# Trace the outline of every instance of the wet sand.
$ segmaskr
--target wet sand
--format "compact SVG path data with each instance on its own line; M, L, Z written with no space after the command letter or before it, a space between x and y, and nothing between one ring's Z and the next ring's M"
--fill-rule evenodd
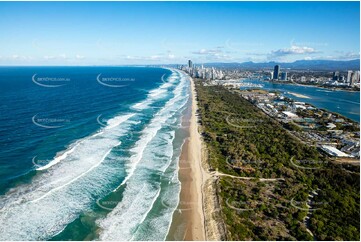
M289 94L290 94L297 97L306 99L310 99L310 97L308 97L308 96L297 93L289 92Z
M166 240L205 240L205 237L202 189L203 180L201 162L201 141L198 129L196 114L197 107L195 99L195 93L193 80L191 80L191 88L192 96L190 104L182 120L182 126L188 130L188 138L185 140L179 162L179 179L181 183L180 203L173 216L173 220Z

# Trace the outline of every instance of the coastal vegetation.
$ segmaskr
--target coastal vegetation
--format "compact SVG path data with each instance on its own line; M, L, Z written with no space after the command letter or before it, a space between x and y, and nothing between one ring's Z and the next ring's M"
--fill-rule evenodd
M221 207L221 215L226 225L226 240L360 240L359 204L360 194L359 169L350 170L338 164L333 163L331 159L325 156L314 147L306 144L297 139L276 121L265 114L252 104L236 93L220 86L207 86L200 80L195 80L202 136L207 148L209 165L211 169L231 176L219 176L217 183L219 191L219 199Z

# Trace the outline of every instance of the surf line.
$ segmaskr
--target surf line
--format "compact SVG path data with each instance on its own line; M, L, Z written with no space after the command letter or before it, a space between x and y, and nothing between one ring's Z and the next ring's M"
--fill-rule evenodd
M68 182L62 185L51 190L40 197L34 200L30 201L30 202L34 203L39 201L56 191L61 189L67 186L85 175L97 167L102 163L112 150L115 147L120 145L121 143L122 142L118 142L115 146L108 150L106 153L99 162L94 165L89 169L85 172L78 176L74 178Z

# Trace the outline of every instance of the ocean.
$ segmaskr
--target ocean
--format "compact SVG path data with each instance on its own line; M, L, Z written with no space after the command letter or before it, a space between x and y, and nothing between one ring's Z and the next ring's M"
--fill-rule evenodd
M339 90L332 90L324 88L309 86L289 84L277 83L273 83L268 81L264 81L256 79L247 79L242 82L249 83L258 85L262 85L262 88L266 90L274 90L282 92L286 96L295 100L298 101L309 103L319 108L322 108L333 112L338 113L355 121L360 123L360 92L354 92ZM293 93L299 94L309 97L307 98L293 95Z
M182 125L182 118L190 103L190 84L186 76L177 70L142 67L0 67L0 222L0 240L165 240L171 225L173 214L179 204L180 184L178 176L178 164L182 146L187 136L187 131ZM316 106L340 113L359 122L359 92L333 91L319 88L246 80L255 84L262 84L266 90L278 90L299 101L308 102ZM292 95L292 93L307 95L307 99Z
M178 71L160 68L136 67L0 67L0 146L0 240L165 240L172 220L172 216L179 202L180 184L178 177L178 163L182 145L187 133L181 126L181 118L190 101L190 85L187 77Z

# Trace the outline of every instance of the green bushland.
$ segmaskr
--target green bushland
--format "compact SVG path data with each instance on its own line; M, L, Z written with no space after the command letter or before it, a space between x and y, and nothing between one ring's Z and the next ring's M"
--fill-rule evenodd
M206 144L208 153L208 162L212 168L227 174L244 177L254 177L255 179L245 180L221 177L219 182L222 216L227 226L227 240L360 240L360 208L359 204L360 196L359 192L360 188L359 171L352 172L333 163L316 149L301 142L295 138L276 121L265 114L238 94L220 86L204 86L202 81L195 79L202 136ZM256 178L283 178L284 181L261 181ZM307 201L311 206L311 210L307 209ZM313 236L307 232L306 227L312 232ZM310 218L305 220L306 215Z

